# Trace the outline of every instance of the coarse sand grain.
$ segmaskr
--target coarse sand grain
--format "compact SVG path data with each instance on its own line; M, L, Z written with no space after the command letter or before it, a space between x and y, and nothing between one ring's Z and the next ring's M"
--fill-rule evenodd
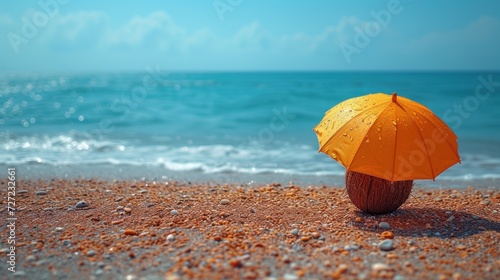
M11 228L2 222L0 278L17 279L483 279L500 279L500 191L496 189L414 189L406 203L392 214L372 215L361 213L350 201L344 188L320 186L301 186L273 184L257 186L235 185L198 185L174 182L71 180L50 180L45 181L19 181L17 186L16 211L10 216L6 195L2 195L0 215L5 222L10 217L15 217L15 273L8 271L9 236ZM383 241L392 245L388 251L381 250L378 245ZM391 229L378 227L381 222L388 223ZM0 186L7 190L7 181L2 180Z

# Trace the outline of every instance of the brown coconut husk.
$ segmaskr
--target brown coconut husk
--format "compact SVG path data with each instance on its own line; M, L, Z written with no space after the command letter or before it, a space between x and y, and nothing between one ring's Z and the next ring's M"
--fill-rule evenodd
M364 212L372 214L383 214L391 212L399 208L408 198L411 192L413 185L413 180L391 182L391 181L365 174L351 171L346 171L346 187L349 198L357 208Z

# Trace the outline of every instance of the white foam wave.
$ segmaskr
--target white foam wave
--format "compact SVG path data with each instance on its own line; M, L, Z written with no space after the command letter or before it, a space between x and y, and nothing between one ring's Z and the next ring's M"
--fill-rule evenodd
M171 146L161 144L139 145L119 140L102 140L89 139L77 133L54 136L20 136L0 135L0 163L15 165L27 164L60 166L99 165L150 167L158 167L175 172L182 172L186 171L203 173L209 176L224 174L277 174L295 176L343 176L345 171L343 167L325 155L317 153L316 147L301 144L297 145L287 143L271 146L242 145L236 146L227 144ZM462 154L462 164L454 166L439 176L438 180L460 180L465 181L477 179L500 179L500 159L486 155L470 154Z

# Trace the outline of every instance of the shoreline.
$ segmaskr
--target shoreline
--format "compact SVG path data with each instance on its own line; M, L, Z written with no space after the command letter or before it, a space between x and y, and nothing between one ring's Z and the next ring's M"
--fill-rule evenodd
M174 171L159 167L145 167L118 165L85 165L77 167L44 165L40 164L30 164L15 166L18 174L18 179L27 180L50 180L54 178L69 180L92 180L113 181L117 179L131 181L155 181L159 182L172 181L201 185L205 184L216 185L246 185L251 186L264 185L274 181L283 185L295 184L302 187L311 185L324 186L345 186L345 174L331 175L308 175L273 173L250 174L232 173L206 173L202 171ZM438 176L435 181L431 180L415 180L414 188L439 189L465 189L470 186L480 189L500 190L500 178L447 179L443 176ZM0 163L0 167L6 170L11 167Z
M38 279L99 278L106 279L200 279L367 279L389 278L402 279L500 279L500 193L499 189L463 188L414 188L407 202L394 213L382 215L370 215L359 212L350 201L343 187L281 185L277 183L257 185L216 185L143 181L55 180L17 181L16 198L16 279L30 279L36 274ZM11 279L15 277L7 268L7 238L9 229L4 222L1 227L2 273ZM392 246L387 251L380 248L383 239L393 235ZM7 219L7 202L4 196L0 216ZM6 190L8 181L0 179L0 186Z

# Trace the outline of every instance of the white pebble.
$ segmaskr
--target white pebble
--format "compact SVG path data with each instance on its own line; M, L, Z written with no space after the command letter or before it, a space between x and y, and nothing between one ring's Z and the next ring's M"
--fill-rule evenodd
M171 215L179 215L179 212L178 211L174 209L175 210L171 210L170 214L171 212Z
M381 241L378 246L380 250L387 251L393 250L393 240L391 239L386 239L382 241Z
M167 237L167 241L171 241L169 242L175 241L175 236L173 234L169 234Z
M230 204L230 201L227 199L222 199L220 202L221 205L226 205Z
M381 263L376 263L372 265L372 269L376 271L390 270L390 267L388 265Z
M389 223L385 222L381 222L380 221L379 226L381 229L387 229L385 230L391 229L391 227Z
M82 200L83 201L78 201L80 202L76 203L75 208L85 208L89 206L87 202Z
M90 250L85 254L89 257L91 257L96 255L97 254L95 250Z

